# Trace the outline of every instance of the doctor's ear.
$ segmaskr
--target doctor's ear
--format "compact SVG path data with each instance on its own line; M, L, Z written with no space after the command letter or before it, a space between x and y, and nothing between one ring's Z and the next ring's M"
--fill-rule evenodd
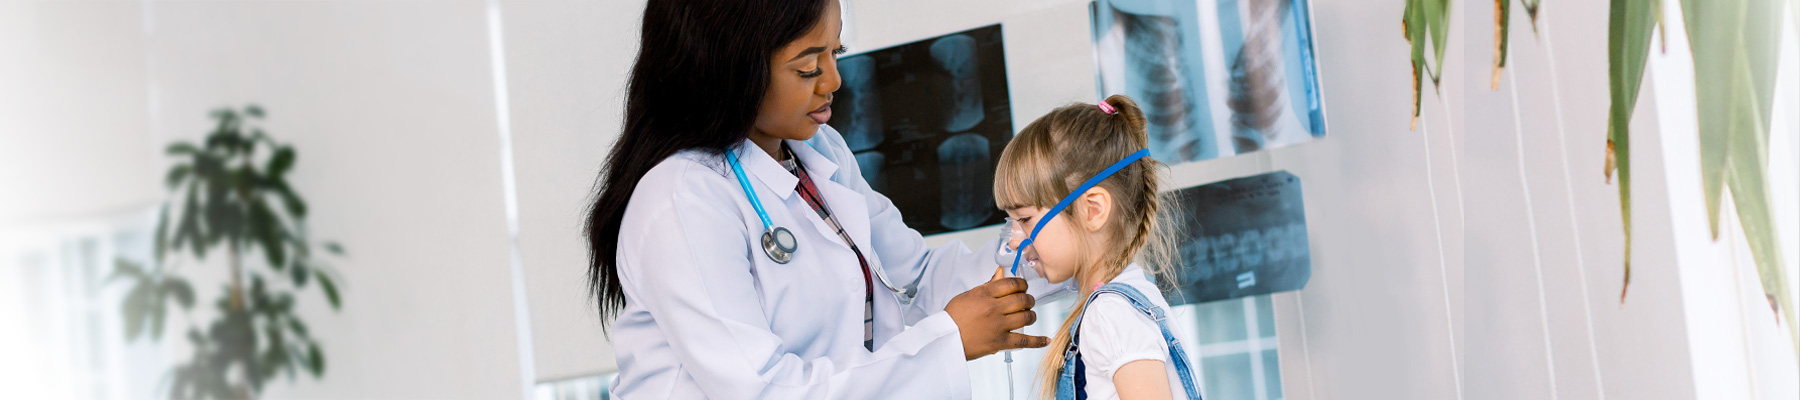
M1078 217L1081 223L1081 227L1088 232L1097 232L1104 228L1110 217L1111 205L1113 199L1109 191L1102 187L1093 187L1079 197L1073 205L1079 209Z

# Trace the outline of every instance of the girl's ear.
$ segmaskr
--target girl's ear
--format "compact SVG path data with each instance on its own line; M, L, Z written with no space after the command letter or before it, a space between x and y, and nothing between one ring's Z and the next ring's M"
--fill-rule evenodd
M1088 232L1097 232L1104 228L1110 216L1112 198L1110 192L1101 187L1094 187L1087 191L1073 204L1080 209L1081 226Z

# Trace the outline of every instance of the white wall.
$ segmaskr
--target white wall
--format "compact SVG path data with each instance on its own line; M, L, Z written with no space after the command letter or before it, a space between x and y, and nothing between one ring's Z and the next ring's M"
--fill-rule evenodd
M268 131L291 141L301 152L292 183L310 196L310 234L342 242L351 258L338 264L347 281L343 313L330 314L322 301L305 302L302 308L331 354L328 380L277 386L266 393L271 397L373 397L500 398L520 394L509 279L494 105L486 39L484 4L474 1L196 2L154 2L149 18L153 27L151 71L158 86L152 97L159 112L152 131L164 138L192 138L205 131L204 111L222 104L257 101L269 111Z
M5 227L16 228L19 220L43 226L150 209L162 198L163 145L173 140L196 140L210 129L209 109L255 102L268 109L267 131L299 148L299 162L289 181L310 201L310 235L343 243L350 257L335 264L343 276L344 310L333 314L315 286L300 297L300 310L327 351L326 380L278 384L264 391L269 398L508 398L522 395L508 266L495 114L483 2L365 1L265 2L238 1L72 2L29 1L0 4L7 34L0 41L7 90L0 91L5 134L0 137L0 184L6 187ZM189 266L205 300L222 280L215 266Z
M530 301L536 376L539 382L615 371L611 349L604 337L586 285L587 249L582 231L586 208L600 166L622 125L624 87L635 53L643 4L634 1L508 0L499 4L505 30L505 52L519 197L520 242Z
M0 1L0 110L0 189L0 227L36 223L102 212L114 212L156 201L160 194L159 174L146 168L160 152L147 134L150 118L145 89L150 79L143 63L148 38L142 27L142 6L136 3Z

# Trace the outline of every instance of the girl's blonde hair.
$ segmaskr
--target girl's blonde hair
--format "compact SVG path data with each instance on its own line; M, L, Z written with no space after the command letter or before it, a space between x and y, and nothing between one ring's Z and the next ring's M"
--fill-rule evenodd
M1058 108L1028 125L1011 140L998 161L995 183L995 200L1000 209L1027 207L1050 208L1086 180L1118 161L1148 146L1145 115L1132 99L1122 95L1114 95L1103 100L1117 112L1108 114L1095 104L1077 103ZM1173 280L1172 261L1175 257L1172 226L1162 215L1172 214L1171 206L1159 198L1161 163L1146 156L1100 182L1096 187L1106 189L1114 199L1108 226L1102 232L1106 246L1094 272L1102 276L1115 276L1135 260L1166 285ZM1040 392L1044 398L1052 398L1057 377L1064 365L1062 355L1071 344L1070 329L1086 306L1086 299L1082 297L1051 340L1040 370ZM1067 207L1059 217L1081 219L1081 207ZM1085 258L1089 246L1078 242Z

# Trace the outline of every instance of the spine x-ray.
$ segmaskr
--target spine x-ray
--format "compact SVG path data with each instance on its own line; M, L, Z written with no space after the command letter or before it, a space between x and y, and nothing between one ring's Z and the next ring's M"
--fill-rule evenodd
M840 58L837 65L844 84L834 95L830 125L842 133L854 154L861 173L874 189L890 198L900 210L908 226L926 235L997 224L1005 217L993 205L992 190L994 164L1013 133L1000 25L993 25Z
M1172 305L1209 302L1300 289L1308 282L1311 272L1310 255L1300 180L1285 170L1260 175L1234 179L1180 190L1170 195L1182 212L1173 222L1180 236L1176 243L1181 260L1173 284L1164 283L1166 297Z

